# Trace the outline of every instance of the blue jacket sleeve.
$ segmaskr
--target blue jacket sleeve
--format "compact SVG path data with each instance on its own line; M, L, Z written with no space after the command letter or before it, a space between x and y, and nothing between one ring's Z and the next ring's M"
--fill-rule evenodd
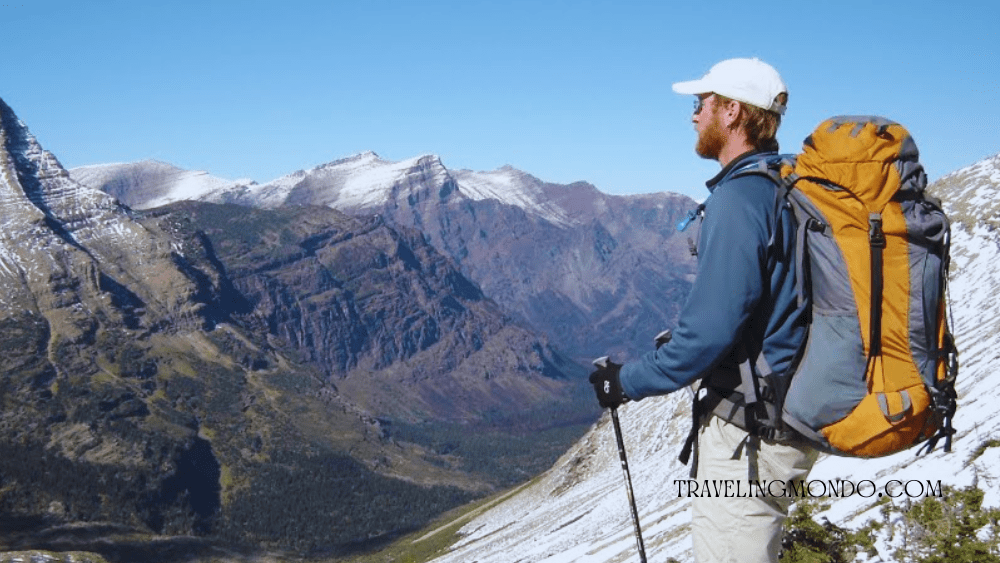
M747 176L720 184L706 203L699 241L696 278L669 343L622 367L620 374L623 391L633 400L670 393L693 382L708 373L726 357L737 343L767 284L767 249L772 227L769 210L774 208L775 189L768 179Z

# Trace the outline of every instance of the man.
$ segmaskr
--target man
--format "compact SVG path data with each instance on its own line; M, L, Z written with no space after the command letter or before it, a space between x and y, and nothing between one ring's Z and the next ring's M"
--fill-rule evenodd
M621 366L611 363L590 376L602 406L613 408L626 401L667 394L697 382L700 388L695 405L696 430L692 431L696 480L732 480L742 482L741 494L747 495L750 480L785 482L805 479L817 456L816 450L785 435L774 441L765 433L747 431L760 419L747 412L740 368L781 373L792 364L805 336L806 308L798 299L795 283L793 218L774 182L762 175L745 173L779 149L775 136L789 95L777 70L757 59L731 59L716 64L702 79L674 84L674 92L697 95L692 121L698 134L696 154L719 162L723 170L706 183L711 195L705 200L697 248L697 275L671 341L637 360ZM777 562L783 522L793 498L784 494L785 486L772 486L775 496L742 498L696 497L691 500L694 554L697 562Z

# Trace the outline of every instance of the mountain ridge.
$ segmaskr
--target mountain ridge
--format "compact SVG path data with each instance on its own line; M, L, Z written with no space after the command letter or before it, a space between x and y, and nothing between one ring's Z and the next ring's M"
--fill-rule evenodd
M420 230L437 249L457 262L463 272L514 317L548 335L559 347L581 361L613 351L634 354L644 351L657 332L672 325L694 274L694 262L689 251L688 234L678 234L673 226L696 204L687 197L668 193L621 196L606 195L585 181L566 185L549 183L507 165L491 172L447 169L436 155L423 155L399 162L384 161L371 151L287 175L270 183L201 194L200 199L271 209L286 205L322 205L357 215L376 214L391 224Z
M254 185L255 182L248 180L227 180L213 176L204 171L188 171L162 161L149 159L131 163L111 163L78 167L69 171L71 178L87 186L100 186L101 191L109 194L130 207L138 209L163 205L178 201L196 198L203 194L225 189L236 189L240 186ZM142 191L137 190L135 186L143 186Z

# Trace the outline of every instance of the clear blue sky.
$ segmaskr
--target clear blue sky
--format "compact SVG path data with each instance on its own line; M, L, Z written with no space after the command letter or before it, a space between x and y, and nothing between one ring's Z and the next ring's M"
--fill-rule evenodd
M718 167L694 156L690 97L673 94L672 82L697 78L719 59L754 55L778 67L790 89L790 107L779 137L784 151L799 151L802 139L825 117L838 114L882 114L910 128L931 179L1000 152L1000 43L996 2L864 1L555 1L537 0L301 1L205 0L194 2L0 0L0 95L65 167L153 158L230 179L251 178L261 182L370 149L393 161L434 152L452 169L490 170L509 164L551 182L589 181L607 193L639 193L668 190L704 197L703 183Z

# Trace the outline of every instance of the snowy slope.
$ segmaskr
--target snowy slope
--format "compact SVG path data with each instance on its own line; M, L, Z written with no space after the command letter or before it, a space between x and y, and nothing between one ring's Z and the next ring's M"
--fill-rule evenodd
M22 311L42 313L55 326L94 327L96 313L85 304L111 299L109 287L146 287L149 293L141 299L136 297L145 310L174 314L185 305L186 297L176 297L194 286L172 262L169 245L133 219L128 210L110 195L74 180L52 153L44 149L27 127L4 102L0 99L0 310L13 318Z
M394 187L407 181L409 175L419 175L431 170L431 175L439 184L448 181L447 172L435 155L424 155L397 162L383 160L376 153L369 151L318 166L306 171L298 171L261 185L252 187L241 194L241 201L260 207L275 207L287 202L329 206L340 209L362 209L384 203L391 199Z
M543 183L536 178L508 166L489 172L447 169L437 155L423 155L397 162L383 160L375 153L369 151L314 168L308 171L292 174L248 191L247 196L254 205L263 206L277 205L284 202L324 205L347 211L361 212L378 208L388 203L405 199L412 194L410 187L430 187L447 194L456 193L461 197L477 201L491 199L520 208L558 224L565 224L568 220L563 211L548 201L543 192Z
M544 183L539 179L509 166L505 166L497 170L486 172L478 172L467 170L459 170L452 173L459 187L459 192L470 199L479 201L491 199L521 208L530 213L548 220L554 224L566 226L574 223L566 210L553 201L546 193Z
M954 424L958 432L952 454L940 450L918 458L913 450L873 461L823 456L810 475L811 480L843 479L856 483L871 481L879 490L892 480L938 483L960 487L975 484L986 491L985 506L1000 506L1000 448L990 448L970 463L972 453L988 439L1000 437L1000 299L995 298L1000 287L1000 238L995 225L1000 207L1000 155L940 179L930 190L942 199L953 220L951 301L953 310L953 330L960 348L962 364L959 377L959 408ZM610 421L607 416L542 478L515 496L480 515L461 528L461 540L436 563L589 562L638 561L624 486ZM680 496L677 481L687 479L687 469L675 461L690 422L686 393L625 405L620 412L649 561L663 561L669 557L691 561L688 500ZM841 526L856 527L879 515L873 507L877 497L853 496L835 499L823 515ZM892 547L884 537L877 544L880 554L871 560L892 561Z
M149 160L132 163L116 163L78 167L69 171L71 179L92 188L98 189L113 196L133 208L150 208L168 204L175 201L209 199L216 193L232 191L253 183L249 180L227 180L210 175L206 172L185 170L167 163Z
M268 183L239 190L237 201L260 207L274 207L285 203L323 205L350 212L372 212L386 205L403 205L418 196L417 190L428 189L444 197L451 195L476 201L491 199L521 208L556 224L567 224L569 220L564 211L545 197L543 181L508 166L489 172L462 170L452 171L446 168L437 155L427 154L396 162L383 159L373 152L368 151L313 168L307 171L299 171ZM217 192L201 197L212 200L234 198L231 190L228 196Z

